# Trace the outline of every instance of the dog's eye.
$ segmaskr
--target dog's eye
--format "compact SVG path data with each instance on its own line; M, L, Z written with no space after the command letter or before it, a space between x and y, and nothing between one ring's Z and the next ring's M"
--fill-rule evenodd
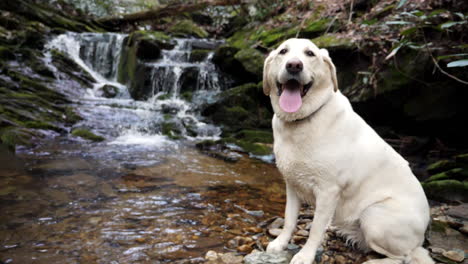
M305 52L306 55L310 57L312 57L316 55L311 51L309 50Z
M279 54L283 54L282 55L287 53L288 50L287 49L284 49L280 50Z

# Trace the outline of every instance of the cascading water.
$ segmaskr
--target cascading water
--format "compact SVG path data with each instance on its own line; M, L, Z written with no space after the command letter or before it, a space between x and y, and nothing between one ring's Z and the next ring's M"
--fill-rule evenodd
M211 60L213 54L209 52L204 60L197 62L191 62L191 46L198 43L202 40L176 39L177 45L171 50L162 50L162 58L155 61L145 62L145 66L151 71L148 76L149 89L152 93L147 101L136 101L130 98L127 87L117 82L118 67L125 35L110 33L67 33L58 36L48 43L46 58L50 58L50 51L56 49L64 53L73 60L91 76L96 81L92 89L88 89L80 99L79 113L86 118L82 125L89 127L108 138L114 138L108 144L147 144L158 143L167 139L161 135L167 122L171 122L171 126L176 128L181 136L190 139L216 139L222 131L217 127L200 121L199 106L214 99L221 89L220 79ZM106 84L117 88L119 92L115 98L103 98L101 90ZM185 92L187 83L196 87L191 91L192 97L191 102L181 99L181 93ZM203 40L213 46L219 44L214 41Z

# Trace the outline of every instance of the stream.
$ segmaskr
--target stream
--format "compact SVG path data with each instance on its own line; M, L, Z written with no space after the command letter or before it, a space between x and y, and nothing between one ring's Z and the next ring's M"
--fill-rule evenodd
M282 180L274 165L250 158L232 149L228 154L237 158L238 162L230 163L202 154L194 147L194 143L206 139L218 139L221 132L220 128L203 120L198 111L200 105L215 98L223 86L223 78L218 75L209 55L201 62L190 62L190 48L201 40L178 39L174 50L163 50L162 59L145 63L149 70L147 85L152 95L145 101L136 101L132 99L126 86L117 82L118 66L124 34L67 33L56 37L46 45L44 60L57 77L55 87L68 96L83 119L75 126L88 128L106 140L94 143L70 135L46 134L41 144L33 148L18 148L15 155L0 149L0 263L200 263L208 250L229 251L226 245L227 241L273 216L282 214L285 200ZM50 62L52 48L64 52L95 79L92 89L84 89L72 80L67 79ZM194 68L198 74L196 86L191 103L181 99L181 75ZM161 133L163 122L168 119L180 125L183 138L175 141ZM116 87L118 91L114 98L103 98L102 88L105 84ZM219 45L217 40L202 40L210 45Z

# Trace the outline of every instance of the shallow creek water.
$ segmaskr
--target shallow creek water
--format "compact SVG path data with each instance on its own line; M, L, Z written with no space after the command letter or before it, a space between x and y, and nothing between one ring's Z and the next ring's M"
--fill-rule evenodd
M16 156L2 152L0 170L0 260L7 263L184 263L188 260L198 263L208 250L226 251L225 243L231 238L242 233L245 228L255 226L261 221L282 213L284 204L283 182L274 166L242 156L237 163L229 163L209 157L182 143L167 142L162 146L119 146L102 143L89 145L58 138L39 148L19 151ZM138 160L147 165L125 164L125 156L128 161Z

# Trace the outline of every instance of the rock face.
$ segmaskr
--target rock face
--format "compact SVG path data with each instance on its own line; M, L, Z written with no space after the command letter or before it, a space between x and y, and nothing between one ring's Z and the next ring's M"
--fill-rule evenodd
M152 88L148 81L147 76L151 75L152 68L145 65L144 62L147 61L158 60L161 56L161 49L171 49L175 47L175 42L170 37L163 33L156 31L152 32L142 31L137 31L130 34L124 41L121 58L119 63L118 76L118 81L128 86L131 96L135 99L146 99L145 96L148 92L147 90Z
M50 10L43 6L23 1L12 1L6 0L0 2L0 121L0 143L13 151L17 145L33 145L34 141L49 133L66 133L69 127L82 119L71 107L65 105L71 102L62 94L53 89L51 79L55 77L55 73L44 64L43 46L46 41L45 35L53 31L60 32L65 30L80 31L93 31L99 28L73 17L68 17L58 12ZM75 63L60 52L53 50L51 54L51 64L70 80L70 85L76 84L80 87L92 87L93 78Z
M452 160L442 160L429 165L427 169L428 172L431 176L422 183L422 185L426 193L429 198L444 201L452 201L456 202L459 201L468 202L468 163L466 159L468 153L455 156Z
M292 258L292 254L286 251L279 253L271 253L261 252L257 251L245 256L244 261L245 264L288 264Z

